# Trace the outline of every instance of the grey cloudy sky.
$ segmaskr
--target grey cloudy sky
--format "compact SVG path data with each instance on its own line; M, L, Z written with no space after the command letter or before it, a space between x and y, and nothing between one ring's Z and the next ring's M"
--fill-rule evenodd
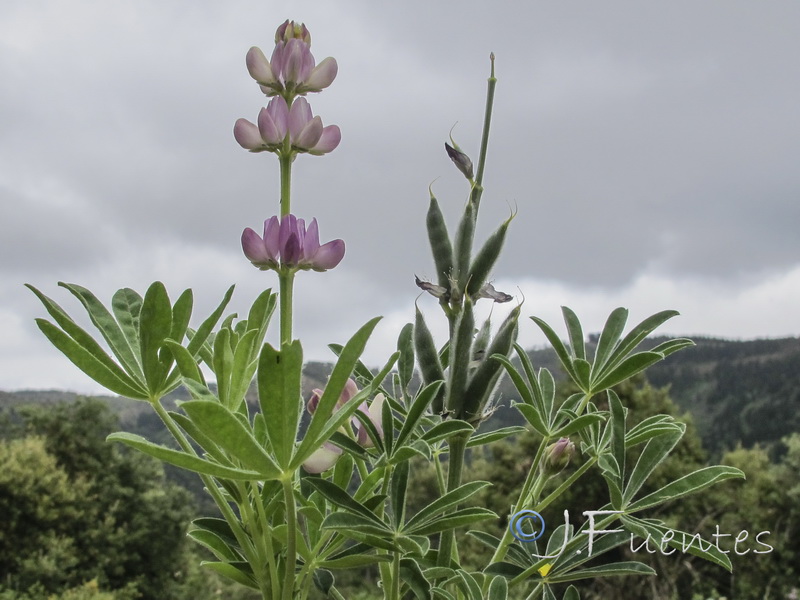
M793 0L751 1L448 2L307 2L155 0L3 0L0 13L0 390L54 387L93 392L97 388L43 340L32 319L45 313L22 284L29 281L75 312L78 307L56 281L79 282L107 301L120 286L143 290L154 279L164 280L174 298L185 286L195 288L197 313L208 314L230 284L238 285L233 308L241 312L263 287L277 285L273 274L257 272L242 256L238 236L278 211L278 173L273 155L249 155L232 140L232 125L241 116L254 121L264 99L244 67L244 54L252 44L271 51L274 28L287 17L307 23L317 61L332 54L339 62L339 76L329 90L309 97L315 113L343 130L341 147L326 157L299 156L295 163L293 213L319 220L323 241L339 237L347 242L346 260L333 271L298 275L296 328L311 359L327 359L326 342L342 342L372 315L385 315L366 353L373 365L390 354L400 327L414 316L414 274L434 276L423 227L430 182L453 228L468 191L441 147L453 125L457 142L476 159L491 50L497 55L498 88L479 230L483 237L516 209L505 252L494 273L496 287L525 298L523 313L558 322L562 303L575 309L592 332L617 305L630 306L633 320L668 307L682 312L664 331L743 338L800 334L800 168L800 5ZM520 330L525 345L543 342L528 319ZM444 331L431 298L420 298L436 331Z

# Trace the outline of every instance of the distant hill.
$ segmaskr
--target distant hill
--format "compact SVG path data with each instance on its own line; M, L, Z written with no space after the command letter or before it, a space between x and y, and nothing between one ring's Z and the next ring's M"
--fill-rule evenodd
M793 432L800 432L800 338L767 339L747 341L735 341L701 337L693 339L697 345L679 352L648 369L647 378L655 387L670 386L671 396L681 409L692 414L705 447L715 453L734 446L740 442L746 447L759 443L768 445ZM109 397L107 401L119 416L123 428L163 443L167 441L157 417L146 403ZM38 391L0 392L0 410L28 403L50 403L75 400L76 394L49 390ZM331 368L330 363L307 363L304 369L304 398L308 398L313 388L322 388ZM547 367L557 378L564 379L552 349L538 349L528 353L535 368ZM516 411L501 407L496 418L486 424L496 426L520 422ZM501 383L500 397L505 405L518 395L507 379ZM644 346L652 347L666 338L652 338L645 341ZM251 389L247 401L256 402L255 392ZM188 398L185 393L177 392L172 399Z
M647 379L656 387L670 386L670 395L680 408L692 415L705 447L713 453L735 447L740 441L745 448L757 444L768 445L793 432L800 432L800 338L764 339L748 341L735 341L694 336L695 346L676 353L647 370ZM528 351L535 368L546 367L563 380L565 378L552 349ZM643 343L644 348L652 347L668 338L653 337ZM514 398L513 388L505 387L506 393Z

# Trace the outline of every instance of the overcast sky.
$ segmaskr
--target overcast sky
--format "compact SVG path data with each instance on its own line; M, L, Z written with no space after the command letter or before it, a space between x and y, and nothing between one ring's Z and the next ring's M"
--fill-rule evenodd
M340 74L328 91L308 96L316 115L342 128L342 145L325 157L299 156L295 164L293 213L319 219L322 241L343 237L348 247L343 264L329 272L298 275L296 325L309 359L328 360L327 342L342 343L372 315L385 316L367 350L366 361L375 365L387 357L419 294L413 276L436 278L423 229L430 182L453 230L469 190L442 149L452 125L459 145L476 160L491 50L496 53L498 84L478 242L516 209L504 254L493 275L496 288L524 298L523 315L541 315L562 330L559 306L568 305L596 332L614 306L629 306L632 322L667 307L682 312L663 331L740 339L800 335L800 4L794 0L531 2L380 2L368 1L305 2L158 0L2 0L0 16L0 390L58 388L90 393L99 389L45 341L33 320L46 312L22 285L29 281L76 314L81 308L56 281L86 285L106 302L120 286L144 290L155 278L164 281L174 299L187 286L195 290L197 316L208 314L230 284L238 286L232 307L242 313L262 288L276 285L275 274L258 272L242 255L239 239L244 226L257 228L278 210L278 162L272 154L248 154L233 141L232 125L239 116L254 121L265 100L245 69L244 55L252 44L271 52L275 27L288 17L307 23L317 61L334 55ZM445 328L432 297L418 298L441 342ZM532 321L523 319L520 336L526 346L544 343Z

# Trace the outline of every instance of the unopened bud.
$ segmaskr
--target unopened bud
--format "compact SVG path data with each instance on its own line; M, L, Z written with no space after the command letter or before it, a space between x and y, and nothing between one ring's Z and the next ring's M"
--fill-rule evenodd
M556 442L548 446L546 450L547 456L545 467L548 472L552 474L557 473L564 469L569 463L575 452L575 447L568 437L562 437Z
M445 142L445 147L448 155L457 167L468 180L472 181L473 177L473 164L469 157L463 152Z
M280 42L287 42L291 39L299 39L306 43L309 47L311 44L311 38L310 33L304 24L300 23L298 24L293 21L287 20L277 28L275 38L276 44Z

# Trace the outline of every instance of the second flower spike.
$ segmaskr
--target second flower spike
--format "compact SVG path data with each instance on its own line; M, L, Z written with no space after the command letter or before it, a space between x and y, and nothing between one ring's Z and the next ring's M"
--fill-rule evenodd
M247 227L242 234L242 246L244 253L254 266L262 270L306 270L325 271L333 268L341 262L345 252L344 240L336 239L320 246L317 220L313 218L307 230L304 220L289 214L280 219L276 215L265 221L263 238L252 229Z

